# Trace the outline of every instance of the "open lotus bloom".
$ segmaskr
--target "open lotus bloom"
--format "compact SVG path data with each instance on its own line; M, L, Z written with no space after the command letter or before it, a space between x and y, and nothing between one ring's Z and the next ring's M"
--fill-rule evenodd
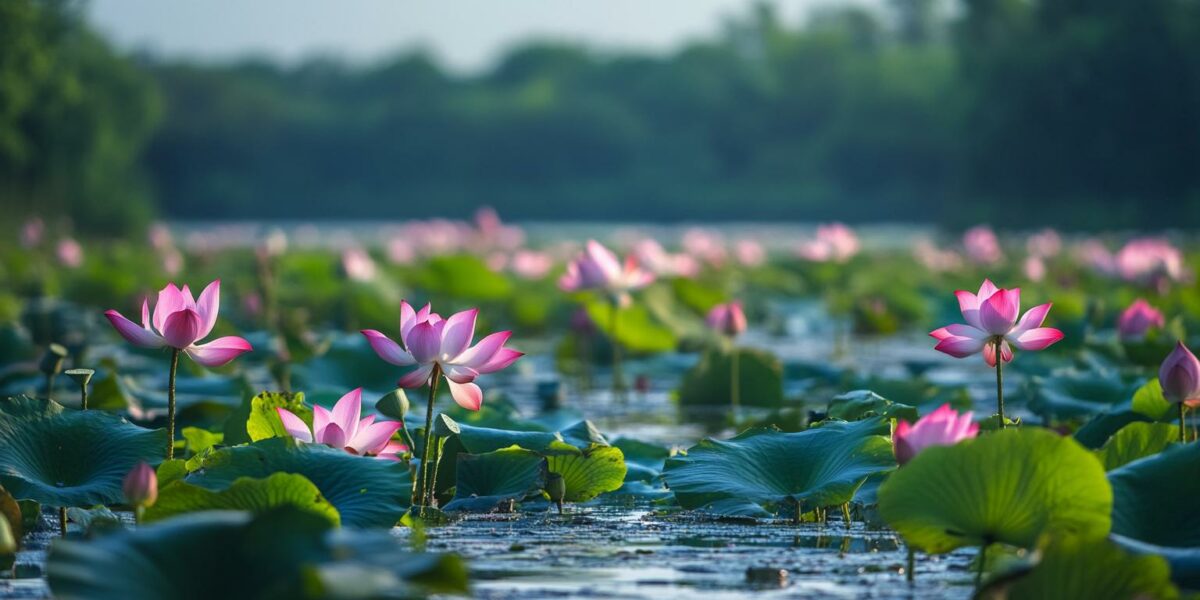
M1159 379L1164 397L1172 403L1183 403L1190 407L1200 406L1200 362L1197 358L1182 342L1178 342L1175 348L1160 366Z
M718 305L711 309L706 317L706 323L710 329L730 337L735 337L745 331L747 327L747 321L740 301L734 301Z
M399 421L376 421L374 414L360 419L362 387L343 395L331 412L320 405L313 406L313 426L311 431L302 419L282 407L275 408L286 431L299 442L324 444L359 456L372 456L389 460L399 460L398 454L409 450L406 446L392 440L392 436L403 426Z
M934 349L958 358L963 358L982 351L988 366L996 366L995 342L1000 341L1002 360L1009 363L1013 358L1012 347L1028 351L1041 350L1062 339L1063 333L1055 328L1041 327L1052 305L1048 303L1034 307L1018 319L1020 311L1020 288L1002 289L985 279L977 295L961 290L956 292L962 314L967 324L954 324L935 330L929 334L939 341Z
M172 283L159 292L152 314L147 300L143 301L141 325L132 322L113 309L106 311L105 315L121 336L134 345L147 348L169 347L181 350L199 364L209 367L217 367L228 363L241 354L253 349L245 339L235 336L222 337L205 344L196 343L210 333L216 322L219 309L219 292L220 280L215 280L202 291L198 300L194 299L187 285L180 289Z
M960 415L947 404L921 418L913 426L904 421L898 422L893 437L894 453L899 464L904 465L924 449L931 446L953 445L964 439L975 438L980 427L972 421L973 413L969 411Z
M1165 321L1164 315L1145 301L1139 298L1120 314L1117 323L1118 336L1123 340L1136 340L1145 337L1150 329L1164 327Z
M473 382L478 376L505 369L524 354L504 347L512 332L504 331L490 334L472 346L478 309L472 309L454 314L446 319L432 312L429 304L416 312L406 301L401 301L400 345L377 330L362 330L376 354L385 361L398 366L414 366L418 367L400 379L398 385L405 388L417 388L429 383L436 367L446 377L453 400L461 406L470 410L479 410L483 399L481 388Z
M584 290L599 290L607 292L622 303L627 302L628 292L644 287L655 280L654 274L641 268L636 258L632 255L628 256L623 265L614 253L595 240L589 240L585 251L567 265L566 273L559 280L560 289L570 292Z

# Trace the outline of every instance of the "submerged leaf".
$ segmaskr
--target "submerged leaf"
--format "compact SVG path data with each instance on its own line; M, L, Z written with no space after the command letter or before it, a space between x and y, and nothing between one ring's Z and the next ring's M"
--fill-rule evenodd
M876 433L882 424L877 418L853 423L831 422L821 427L795 433L786 433L769 429L751 429L727 441L706 439L688 450L686 455L667 459L663 476L684 508L718 510L732 501L753 503L768 511L778 511L784 504L797 503L807 509L838 505L850 501L855 492L870 475L895 467L891 444L886 438Z

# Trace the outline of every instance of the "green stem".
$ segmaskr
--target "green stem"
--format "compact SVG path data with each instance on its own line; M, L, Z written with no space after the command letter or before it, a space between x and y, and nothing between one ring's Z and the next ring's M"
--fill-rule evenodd
M978 594L981 589L986 563L987 551L989 544L990 543L985 540L980 550L977 560L978 561L975 585L976 587L976 594Z
M915 577L915 552L911 545L906 545L907 553L906 576L906 580L909 582L913 582Z
M402 436L409 449L409 453L415 453L416 448L415 446L415 442L407 428L406 419L401 419L401 428Z
M174 451L176 408L176 381L179 359L180 349L172 349L172 355L169 373L168 390L168 428L167 451L166 455L168 460L173 459Z
M55 377L53 373L48 373L46 376L46 396L49 401L53 402L53 393L54 383Z
M1180 437L1181 443L1187 443L1186 426L1186 407L1184 403L1180 401L1179 406Z
M59 507L60 536L63 538L67 538L67 524L66 507Z
M1006 425L1004 413L1003 381L1002 370L1003 361L1002 352L1002 338L996 338L995 343L996 374L997 396L997 407L999 423L999 429L1005 429Z
M442 453L445 437L435 436L434 443L436 450L432 465L432 471L429 497L431 506L436 498L436 489L438 478L439 468L442 457Z
M85 383L81 385L81 410L88 410L88 401L87 384Z
M619 304L618 300L613 300L610 304L610 337L612 349L612 382L614 397L620 400L624 399L625 386L621 364L622 358L620 344L618 337L618 326Z
M740 406L740 387L739 364L739 353L736 345L733 345L731 359L731 401L733 413L733 419L736 427L738 413Z
M435 364L430 381L426 415L425 434L421 466L421 484L420 489L422 501L425 507L430 505L427 499L432 496L428 489L429 461L433 435L432 431L434 406L438 381L441 374L440 365Z

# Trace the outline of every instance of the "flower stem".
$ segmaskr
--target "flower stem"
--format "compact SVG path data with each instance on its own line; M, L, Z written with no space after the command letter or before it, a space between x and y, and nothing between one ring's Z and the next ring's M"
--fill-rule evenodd
M978 561L975 584L976 588L976 594L978 594L981 588L986 564L987 551L990 544L987 540L985 540L977 557L977 561Z
M48 373L46 376L46 397L48 401L53 402L53 394L55 375L52 373Z
M731 403L732 407L734 424L736 425L740 403L739 353L736 345L732 345L731 360Z
M177 374L180 350L178 349L172 349L172 354L169 373L168 390L168 429L167 450L166 455L168 460L173 459L174 451L176 408L176 378Z
M1180 401L1179 406L1180 435L1180 443L1187 443L1186 426L1186 420L1185 416L1186 407L1184 403Z
M433 494L429 489L429 467L430 453L433 437L433 415L436 393L441 371L441 366L435 363L429 385L429 393L427 407L425 429L425 435L421 465L421 498L423 506L431 506Z
M622 360L620 343L618 337L618 327L619 301L613 300L610 304L610 337L612 349L612 384L614 397L619 400L623 400L625 388L621 362Z
M915 551L911 545L906 544L907 553L906 572L906 580L909 582L913 582L915 578Z
M88 402L87 383L81 383L81 410L88 410Z
M1003 361L1002 350L1002 340L998 338L994 341L995 347L996 373L997 399L997 411L999 422L999 429L1004 430L1006 426L1004 411L1003 383L1002 370Z
M442 457L442 453L444 442L446 438L435 435L433 442L435 453L433 458L429 498L432 505L436 495L436 489L438 478L439 468Z
M67 537L67 524L66 507L59 507L59 515L60 533L60 537L65 538Z

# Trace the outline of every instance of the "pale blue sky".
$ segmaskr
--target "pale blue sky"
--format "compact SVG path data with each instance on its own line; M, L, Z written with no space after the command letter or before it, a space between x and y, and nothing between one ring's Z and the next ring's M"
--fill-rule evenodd
M715 32L723 16L744 13L751 4L744 0L92 0L88 10L92 23L123 47L152 50L165 55L221 59L251 54L292 61L320 52L331 52L349 60L368 60L396 50L418 46L432 50L445 65L464 71L488 66L498 50L529 37L578 40L596 47L666 51L689 39ZM813 6L829 4L832 0L775 0L781 12L788 21L799 21Z

